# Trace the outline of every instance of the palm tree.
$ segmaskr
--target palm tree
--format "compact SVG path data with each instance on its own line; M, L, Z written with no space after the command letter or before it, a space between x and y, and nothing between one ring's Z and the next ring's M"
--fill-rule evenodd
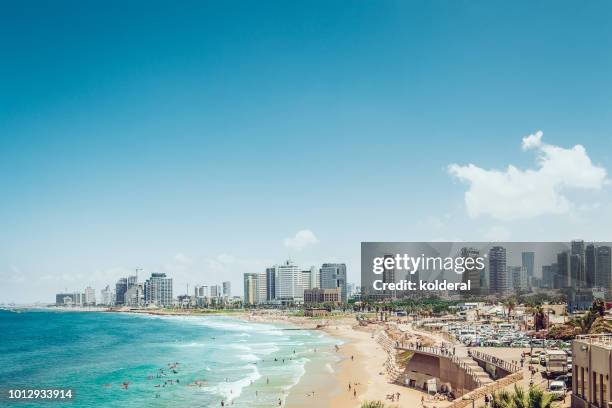
M538 388L532 387L529 388L528 392L521 388L515 385L513 393L503 390L493 395L492 408L552 408L552 404L554 400L554 395L547 393Z
M361 408L385 408L385 406L383 402L379 401L366 401L362 403Z

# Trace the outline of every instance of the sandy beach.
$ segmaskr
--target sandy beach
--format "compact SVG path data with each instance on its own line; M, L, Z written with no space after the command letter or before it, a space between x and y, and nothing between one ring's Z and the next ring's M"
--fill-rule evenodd
M425 393L389 382L384 366L388 355L375 338L376 326L360 327L353 317L326 322L326 326L318 329L339 340L338 353L340 360L324 367L307 366L303 378L290 390L286 403L286 407L313 407L336 407L345 408L360 407L364 401L382 401L397 407L414 407L419 405ZM315 329L317 323L311 320L302 318L280 318L281 321L294 323L303 327ZM394 401L386 397L392 395L396 396Z

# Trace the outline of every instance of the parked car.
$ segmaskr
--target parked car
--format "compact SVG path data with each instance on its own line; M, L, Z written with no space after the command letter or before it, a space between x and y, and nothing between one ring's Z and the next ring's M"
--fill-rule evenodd
M559 396L564 396L566 392L567 389L564 381L552 381L549 386L549 392L554 395Z
M571 386L572 382L572 376L570 375L561 375L557 377L556 376L555 381L562 381L568 388Z

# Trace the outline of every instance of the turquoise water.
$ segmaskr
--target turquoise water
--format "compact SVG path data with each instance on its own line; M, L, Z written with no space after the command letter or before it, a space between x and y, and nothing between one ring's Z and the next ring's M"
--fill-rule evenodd
M289 390L303 376L306 362L324 362L334 358L331 348L336 342L319 331L291 330L279 325L253 323L226 317L164 317L119 313L32 311L18 313L0 310L0 406L143 407L159 407L178 406L201 407L221 406L252 407L277 406L279 398L284 401ZM72 388L76 397L70 402L14 402L6 399L8 389L24 388Z

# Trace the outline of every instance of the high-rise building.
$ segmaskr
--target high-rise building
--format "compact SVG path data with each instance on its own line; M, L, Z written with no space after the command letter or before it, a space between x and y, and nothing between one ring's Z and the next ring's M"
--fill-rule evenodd
M266 286L266 301L269 302L275 299L276 291L276 281L275 277L276 275L276 271L274 267L266 268L266 280L265 278Z
M112 299L113 295L112 291L109 286L108 284L104 289L102 289L100 293L101 295L101 304L107 306L113 306L114 301L113 303Z
M382 279L383 283L396 283L396 278L395 267L391 268L386 268L386 262L383 261L384 270L383 268ZM394 290L386 289L382 291L383 297L387 299L396 299L396 291ZM384 261L388 258L393 258L393 254L384 254ZM323 276L322 281L323 283Z
M206 298L210 297L209 287L206 285L196 285L194 289L194 294L196 298Z
M294 302L301 302L303 299L303 292L302 273L298 266L288 259L284 264L275 266L275 300Z
M83 306L85 299L85 294L78 292L74 292L72 293L62 293L56 294L56 305L61 306Z
M521 265L526 269L527 274L528 286L533 286L532 281L534 277L535 259L535 253L530 251L526 251L521 254L522 261Z
M228 297L228 298L231 297L231 282L229 281L225 281L222 283L223 289L223 296Z
M482 293L481 278L481 269L478 269L475 264L474 266L468 268L463 272L462 277L462 282L466 283L470 282L470 294L478 295ZM476 260L480 255L479 250L475 248L467 247L463 247L460 251L460 257L466 259L470 258Z
M329 289L340 288L341 292L341 301L346 304L347 301L347 281L346 276L347 272L345 263L324 263L320 269L321 289Z
M270 276L267 272L257 273L256 290L256 304L263 304L267 303L271 301L271 297L268 292L269 285L268 284L268 280ZM272 280L274 275L272 274Z
M521 293L527 292L529 288L529 283L528 274L527 270L525 266L508 266L508 275L512 280L512 287L514 291Z
M571 256L569 251L564 251L557 254L557 262L558 268L557 273L555 277L554 288L559 289L569 287L572 285L570 284L571 278L571 265L570 256Z
M318 288L320 287L320 269L313 265L307 270L302 270L302 278L304 290Z
M144 305L144 285L141 283L137 283L135 284L131 284L127 290L125 294L125 306L131 306L136 307Z
M588 288L593 288L596 284L596 249L594 244L590 244L586 246L585 253L585 283Z
M611 246L598 246L596 249L596 272L595 276L596 286L603 288L608 291L610 291L611 279Z
M217 298L222 297L222 287L219 285L211 285L210 288L210 294L211 298Z
M120 278L117 282L115 286L116 302L115 300L116 305L120 306L125 304L125 294L127 290L127 279L125 278Z
M507 294L509 290L509 282L506 261L506 248L499 246L493 246L489 251L489 271L490 293L501 294Z
M571 287L583 287L586 285L585 270L585 245L583 240L573 240L571 244L570 265Z
M92 306L96 304L95 291L94 289L89 286L85 288L84 294L85 298L84 303L85 305Z
M152 273L150 278L145 282L144 289L145 303L164 307L171 306L173 303L173 282L172 278L168 278L165 273Z
M244 273L244 305L253 305L257 304L257 283L258 275L255 273Z
M542 265L542 287L544 288L551 289L555 286L554 285L555 272L557 268L557 264L552 264L550 265Z

